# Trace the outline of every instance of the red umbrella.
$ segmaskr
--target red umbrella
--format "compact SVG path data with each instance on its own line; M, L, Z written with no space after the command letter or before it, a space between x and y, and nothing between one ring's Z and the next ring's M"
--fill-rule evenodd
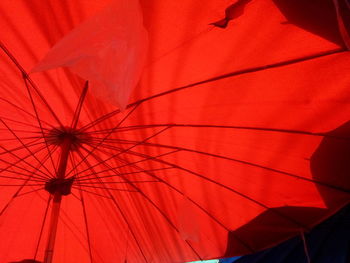
M329 15L320 18L315 15L300 22L284 10L288 1L257 0L247 1L217 0L141 1L144 23L149 35L149 49L145 68L124 112L108 101L89 92L94 87L67 69L58 69L32 74L27 74L47 53L51 47L78 25L103 9L108 1L4 1L0 3L1 46L0 75L1 133L0 262L8 262L28 259L51 262L178 262L221 257L226 253L228 240L234 238L237 246L229 249L231 256L255 251L272 245L270 241L277 242L308 229L322 219L332 214L349 202L349 181L339 181L330 174L315 178L310 169L310 159L324 137L347 121L350 111L348 89L349 55L346 49L347 22L339 6L348 7L346 1L320 1L328 5L316 5L307 15L325 12ZM259 215L268 210L272 212L263 228L276 237L263 239L252 247L247 240L254 232L231 236L234 231L252 221L259 228ZM321 209L325 213L293 218L293 213L284 214L282 206ZM286 234L274 233L275 223L284 221L288 227ZM313 29L315 23L328 24L321 32Z

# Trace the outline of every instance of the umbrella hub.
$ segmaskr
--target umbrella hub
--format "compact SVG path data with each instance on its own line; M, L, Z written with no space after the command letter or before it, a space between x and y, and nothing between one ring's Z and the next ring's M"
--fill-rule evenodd
M70 194L71 192L71 188L74 181L74 177L69 177L71 178L54 178L45 183L45 190L49 192L49 193L53 195L53 194L58 193L65 196Z
M87 144L89 143L91 139L89 135L85 133L69 127L65 127L61 128L54 128L49 131L46 135L45 138L48 144L51 145L56 145L61 146L64 142L64 141L68 139L71 143L70 148L71 151L75 151L80 148L81 144Z

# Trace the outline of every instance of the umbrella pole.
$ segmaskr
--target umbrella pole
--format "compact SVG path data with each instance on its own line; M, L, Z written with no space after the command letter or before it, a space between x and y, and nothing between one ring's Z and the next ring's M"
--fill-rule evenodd
M60 193L56 193L53 198L53 202L51 210L51 219L49 229L49 235L45 252L45 256L44 263L52 263L54 245L55 243L58 221L62 196Z
M53 194L53 202L51 210L51 217L50 222L48 239L46 248L45 253L44 263L52 263L54 248L55 243L58 224L60 209L62 197L62 184L64 184L65 175L66 171L67 163L72 142L72 138L68 134L63 140L61 146L61 152L59 166L57 172L57 176L55 179L59 182L60 179L63 183L57 183L56 188Z

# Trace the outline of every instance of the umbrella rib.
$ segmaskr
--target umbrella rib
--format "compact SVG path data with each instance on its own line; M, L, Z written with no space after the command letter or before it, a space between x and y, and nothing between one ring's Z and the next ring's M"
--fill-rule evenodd
M101 256L100 256L96 250L96 249L94 249L92 246L92 250L95 250L95 254L98 257L102 260ZM77 196L72 192L73 193L71 193L73 197L80 201L81 201L79 197ZM84 192L87 193L94 195L96 195L92 192L88 191L84 191L84 189L80 189ZM97 195L95 196L103 197L108 199L112 199L111 198L106 196L101 195ZM75 187L73 188L79 190L78 187ZM69 230L73 233L72 229ZM79 242L82 244L82 243L80 240ZM87 253L89 252L88 250ZM85 250L87 250L86 248ZM96 260L95 261L96 263Z
M268 209L270 208L266 205L232 188L214 180L207 177L202 174L198 173L195 172L181 166L174 164L170 162L166 161L156 158L152 158L151 160L161 163L169 165L179 169L193 175L212 183L217 185L234 193L240 196L245 199L250 201L256 204L261 207L266 208L264 209ZM286 219L299 227L303 229L309 229L308 227L287 216L280 212L272 210L275 214ZM147 157L149 155L143 154L139 154Z
M43 220L42 222L40 231L38 240L36 248L33 259L36 260L36 259L40 244L43 232L46 221L49 208L52 197L52 195L49 195L48 202L47 200L47 205L45 210Z
M172 89L147 97L136 101L132 103L128 104L126 108L132 107L136 104L142 103L143 102L152 100L159 97L180 91L186 89L198 86L204 84L216 81L223 79L246 74L251 73L267 70L284 66L286 66L319 58L336 54L348 52L349 51L341 47L336 49L330 50L298 58L288 60L271 64L244 69L235 71L229 73L214 77L204 80L192 83L187 85Z
M31 179L31 181L36 182L46 182L46 180L38 179L40 178L36 177L32 176L32 177L29 175L16 172L12 171L8 171L8 172L13 173L32 178L36 178L35 179ZM26 178L14 177L1 175L0 178L5 178L15 180L19 180L24 181L28 179Z
M85 202L84 203L83 190L82 192L81 187L78 183L78 185L80 189L80 195L81 199L80 200L82 205L84 218L86 232L88 245L90 261L90 263L93 263L93 260L91 247L91 243L89 231L87 216Z
M44 130L35 104L34 101L33 97L27 82L28 80L26 75L23 75L23 79L29 96L33 109L35 113L35 115L39 125L41 133L44 139L44 142L48 152L52 165L55 171L56 174L57 172L56 167L55 167L53 159L51 153L49 149L48 143L45 137Z
M186 195L180 190L166 181L162 179L154 174L150 172L152 170L145 170L137 165L133 164L130 165L135 168L140 170L153 178L157 179L156 183L157 182L159 182L163 183L171 189L179 194L188 198L188 200L198 207L201 210L225 230L229 232L232 230L226 226L221 222L214 216L211 214L203 207L198 203ZM245 242L239 237L238 237L236 233L231 233L238 241L250 251L252 252L252 253L256 251L253 249ZM120 160L125 163L130 164L130 162L120 157L116 157ZM106 153L108 152L103 151L100 148L99 150ZM101 177L99 178L103 178L105 177ZM109 183L111 182L106 182Z
M304 231L301 231L301 236L303 243L304 252L306 256L307 260L307 263L311 263L311 261L309 252L309 248L308 248L304 233Z
M50 157L48 156L54 153L59 147L56 145L54 145L51 153L49 150L49 153L46 154L42 160L43 165L48 159ZM37 172L39 169L42 165L40 164L36 170ZM53 164L55 170L55 166L53 162ZM46 181L49 179L44 180Z
M60 148L58 145L54 145L53 150L52 148L51 155L53 155L56 151L56 150ZM57 166L59 166L54 164L56 163L53 163L54 170L56 171L57 170ZM56 161L59 162L59 160Z
M73 170L74 169L80 165L84 160L94 152L99 145L96 145L84 158L69 171L66 175L67 176L71 174ZM140 104L136 104L133 108L133 109L129 111L127 115L113 128L117 129L133 112L134 112ZM104 140L108 138L111 134L112 132L108 134L104 137L104 138L100 143L102 144Z
M145 125L129 126L125 126L119 127L119 128L115 130L115 132L119 132L130 131L141 129L151 128L165 126L173 125L171 124L159 124L161 125L154 124L156 125L151 124L149 125ZM101 130L96 130L88 132L85 133L89 134L100 134L107 133L111 131L111 129L103 129Z
M14 175L19 175L31 178L35 178L31 180L37 182L46 182L47 180L47 179L42 177L38 174L35 173L32 177L32 175L30 175L34 173L29 172L29 174L16 171L10 170L6 170L7 173L16 174ZM0 175L1 178L6 178L16 180L26 180L26 178L16 177L12 176ZM19 166L18 168L20 168Z
M243 198L248 200L266 209L269 209L269 207L258 201L244 194L237 191L232 188L227 186L212 179L208 178L203 175L190 170L181 166L162 160L158 158L155 158L146 154L136 153L132 151L128 153L131 154L139 156L143 156L148 158L159 163L166 164L187 172L198 177L210 182L228 190L242 197ZM284 214L277 211L273 211L273 213L282 217L293 223L299 227L303 229L307 229L309 228L305 226L300 223L289 217L284 215Z
M134 106L147 101L172 93L204 84L216 81L223 79L255 72L266 70L298 63L323 57L333 55L339 53L343 53L348 51L343 48L338 48L331 50L322 52L299 58L292 59L284 61L266 65L234 71L230 73L225 74L204 80L196 82L180 87L176 88L147 97L139 100L127 105L127 109ZM107 119L112 117L120 112L120 110L116 110L102 116L91 123L81 128L80 131L83 131L90 128L103 121Z
M82 108L84 101L85 98L89 87L89 84L87 80L84 86L83 90L81 94L76 108L74 113L71 125L71 129L74 130L76 129L79 119L79 118Z
M0 212L0 217L2 216L9 206L13 201L17 196L18 198L18 190L11 198L7 203L2 209ZM21 190L21 187L20 188Z
M175 169L172 167L168 167L164 168L152 169L139 171L129 172L115 174L103 176L98 177L101 178L109 178L118 177L122 175L124 176L126 175L137 174L146 172L163 171L161 170ZM78 178L79 183L80 182L88 180L90 180L90 178L86 179L82 179ZM112 182L115 183L122 183L120 182ZM88 150L85 147L83 148L86 150ZM116 158L120 160L119 157L116 157ZM101 149L97 149L100 150L102 153L102 150ZM152 181L155 182L159 182L157 181ZM104 151L103 151L103 152L107 153ZM149 182L151 181L146 181ZM98 173L100 173L99 171ZM137 184L137 181L136 182Z
M136 144L137 142L138 141L134 141L122 139L108 139L104 141L107 143L112 143L129 144ZM101 140L99 137L90 137L89 139L92 143L89 144L97 144L102 141Z
M38 129L41 128L32 124L30 124L16 120L10 119L11 118L1 116L1 118L6 120L10 121L23 125L31 127ZM48 129L43 127L43 129L48 130Z
M15 129L11 129L16 132L31 133L39 133L41 132L37 132L25 130ZM3 131L9 131L7 129L1 128L0 130Z
M339 186L337 186L320 181L313 179L306 178L298 175L272 168L257 164L250 162L229 157L211 153L199 151L197 150L181 147L167 145L159 144L134 141L129 141L132 143L140 143L145 146L163 147L165 148L172 149L176 149L189 152L196 153L221 159L222 159L239 163L250 166L255 167L266 170L292 177L313 183L326 187L330 188L347 193L350 193L350 189L343 188Z
M88 167L85 171L91 170L89 171L93 172L87 175L89 176L85 176L83 177L88 177L97 175L100 172L96 172L94 169L90 169L90 168L87 164L86 160L84 160L84 162L87 166ZM77 175L81 172L76 171L74 175L75 179L77 182L81 182L80 177ZM82 151L77 150L77 152L81 159L85 158L84 157L82 153L80 152ZM74 165L73 164L74 169L75 171L77 167L78 166ZM91 178L87 178L87 180L91 180ZM80 147L84 148L83 147L82 144Z
M0 184L0 187L9 187L22 186L22 184ZM29 186L27 187L32 186L41 186L44 184L43 183L39 184L28 184L24 186Z
M138 191L132 190L122 189L107 187L96 186L84 184L82 184L78 182L78 185L85 187L99 189L106 189L115 191L124 192L136 192Z
M16 197L18 197L33 193L37 192L41 190L43 190L46 188L42 187L41 188L33 189L33 190L18 194Z
M40 136L33 136L29 137L23 137L20 139L25 140L36 139L36 141L40 141L38 140L44 139ZM1 142L10 141L17 141L17 139L15 138L10 138L8 139L0 139ZM23 147L23 146L19 148L21 149L25 148ZM42 143L39 143L35 145L41 144ZM0 153L0 155L2 154L4 153Z
M85 189L81 189L83 191L90 194L97 196L102 197L109 199L112 199L108 196L104 195L93 192ZM75 190L80 190L80 189L79 187L73 185L72 188L77 189Z
M82 205L84 218L86 234L88 246L90 261L90 263L93 263L93 258L92 253L91 242L88 224L86 209L82 188L80 183L78 181L78 185L80 196L80 198L77 197L80 201ZM70 157L72 165L75 166L75 159L73 155L71 154L70 153ZM85 93L86 95L87 88L87 84L86 82L86 88ZM72 124L71 127L74 125L74 129L76 126L76 124ZM78 120L78 116L76 119ZM75 172L77 171L75 170L74 170ZM82 101L81 104L82 106ZM72 194L74 195L73 192ZM84 91L83 92L84 94ZM85 98L85 95L84 96ZM78 115L79 117L79 114ZM73 119L74 121L74 118Z
M21 190L22 190L24 186L26 186L29 181L46 182L47 180L45 179L44 181L32 179L33 178L35 178L39 179L40 177L39 178L34 176L35 172L38 171L41 166L41 164L38 165L38 166L34 168L34 171L30 172L31 171L27 171L31 174L29 175L22 174L24 175L30 178L23 179L25 178L11 178L14 179L20 179L25 180L24 184L21 186L17 192L14 197L16 197ZM46 155L44 159L45 160L44 163L47 160L48 156ZM7 172L11 172L13 171L9 171ZM4 177L6 176L2 176L0 177ZM42 183L41 185L43 185Z
M88 187L98 189L102 189L107 190L105 189L112 190L123 190L129 192L133 192L131 191L126 190L128 189L115 189L107 187L100 187L88 185L85 184L88 184L90 182L90 184L96 184L96 183L91 181L94 178L87 178L86 180L90 181L89 182L85 182L81 183L82 181L81 180L77 180L78 177L74 177L76 178L75 181L80 186ZM107 182L102 181L101 178L102 177L97 176L98 173L92 169L94 173L90 174L90 175L94 176L96 180L98 180L101 185L103 185ZM79 158L83 158L83 155L81 151L77 149L78 155L81 157ZM81 148L88 152L89 150L84 147L81 146ZM90 167L87 160L84 161L87 166ZM76 175L77 174L73 175L76 176ZM93 154L92 156L94 156Z
M14 107L20 110L28 115L33 118L36 119L36 116L25 110L11 102L1 97L0 96L0 100L4 101ZM56 128L54 126L47 122L43 120L41 120L43 124L44 123L52 128Z
M179 150L174 150L172 151L158 155L149 157L150 158L145 158L141 160L130 163L123 165L115 167L114 168L114 169L118 169L132 165L138 163L146 161L154 158L158 158L164 156L175 153L181 151ZM90 174L85 174L87 175L82 175L84 176L76 177L79 179L87 177L92 175ZM104 170L101 171L95 173L97 174L102 173L110 170L108 169ZM104 148L109 148L110 150L110 147L106 147L105 145L100 145ZM133 151L130 151L130 153L133 153ZM122 148L118 148L118 150L120 149ZM99 150L101 150L100 148ZM116 158L118 158L117 156Z
M314 136L329 137L336 137L326 134L328 133L319 133L297 130L284 129L268 128L260 127L240 126L218 125L211 125L189 124L179 124L169 123L167 124L158 124L142 125L128 126L120 127L114 132L120 132L134 130L151 128L160 127L170 126L175 127L180 127L207 128L220 128L224 129L247 130L262 131L273 132L285 133L294 134L298 134ZM109 129L100 130L91 132L88 134L93 134L97 133L99 134L111 131ZM345 137L344 137L344 139L350 139ZM340 136L335 138L341 138ZM113 140L112 138L107 140ZM98 136L94 138L99 138Z
M60 214L60 218L62 222L69 230L74 236L81 245L83 248L87 253L89 252L88 249L86 249L84 242L79 237L77 233L76 234L72 227L70 227L68 223ZM83 234L74 223L72 219L70 218L69 217L65 211L61 208L63 210L61 211L70 223L71 224L75 227L75 229L78 233L83 235ZM85 237L82 238L85 239Z
M115 115L120 113L121 111L118 109L104 115L103 115L90 123L82 127L77 131L82 132L84 132L89 129L93 127L99 123L114 116Z
M5 126L18 140L25 148L33 157L37 162L41 163L41 162L37 157L24 143L10 127L5 123L7 122L4 122L4 120L0 118L0 122L2 122ZM43 169L44 168L52 177L53 175L45 165L42 165Z
M95 181L91 181L96 179L94 179L88 178L89 182L87 182L84 180L74 180L78 182L84 181L83 182L84 185L95 184L100 184L100 182ZM154 180L142 180L138 181L130 181L133 183L159 183L162 181ZM102 183L107 184L128 184L125 182L121 182L109 181L105 181ZM106 178L101 176L100 178ZM140 171L140 173L143 172L145 171Z
M153 206L160 214L163 218L173 229L176 232L180 235L180 232L176 226L171 220L159 207L156 203L139 188L135 185L126 177L122 175L120 177L131 186ZM199 260L202 260L201 256L198 253L193 247L188 240L185 240L185 243L189 246L193 253L197 256ZM118 173L118 171L117 171L107 163L103 162L102 164L106 166L108 168L116 173ZM96 160L101 162L100 158L93 153L92 155Z
M5 206L4 206L0 212L0 217L2 216L9 206L13 201L17 196L18 198L20 192L24 187L25 186L26 186L30 179L29 178L21 185L20 186L17 190L12 196Z
M120 206L108 189L106 189L106 191L108 194L113 203L117 208L125 223L127 224L128 228L128 229L131 233L143 258L144 258L146 263L148 263L148 261L141 247L139 240L137 239L135 234L128 219L124 213ZM95 174L94 168L90 165L89 161L86 159L84 161L89 168L92 172L92 174ZM103 183L103 182L96 174L95 177ZM82 155L82 154L78 148L78 153L81 157Z
M14 163L12 163L8 166L0 171L1 174L3 171L7 171L7 169L14 167L15 167L22 170L29 171L24 168L17 165L19 163L23 161L24 163L33 168L36 169L33 165L26 161L24 160L27 159L29 157L33 156L30 154L24 157L20 157L15 154L11 152L10 153L10 154L18 159L19 160ZM45 180L51 177L49 177L49 176L42 171L40 170L38 170L42 175L37 174L43 179ZM37 153L45 149L45 146L42 147L35 151L35 153ZM0 161L7 163L10 163L2 159L0 159ZM4 147L0 145L0 148L7 150Z
M81 199L73 192L71 192L71 195L80 202L81 202ZM79 187L76 187L73 189L77 189Z
M18 166L17 164L23 161L25 163L31 167L35 169L36 169L35 166L32 165L26 161L24 160L33 155L30 154L26 156L21 158L16 155L17 154L11 153L13 155L17 158L20 159L14 163L10 163L2 159L0 159L0 161L4 162L10 165L5 168L0 170L0 174L1 173L5 171L12 172L7 170L10 168L15 167L17 168L28 172L31 173L30 171L29 171L25 168ZM43 174L44 175L41 175L37 174L38 177L44 180L46 180L50 178L50 177L40 170L37 170ZM43 148L39 148L39 150L35 151L35 153L39 152L45 148L46 147L41 147ZM4 147L0 145L0 148L4 149Z
M10 173L20 174L27 177L29 176L30 178L32 177L37 179L39 180L32 180L35 181L47 181L48 177L37 174L34 174L37 176L33 176L34 172L32 172L23 167L17 166L17 162L18 163L24 159L23 157L22 159L21 159L15 163L10 163L4 160L0 159L0 161L1 161L11 165L9 166L8 166L0 171L0 173L6 171ZM17 168L25 171L32 175L29 175L9 170L8 169L13 167L13 166ZM14 177L0 176L0 177L24 180L26 179ZM38 169L42 166L40 164L38 167L30 166L36 170L33 171L41 171ZM47 156L43 158L46 161ZM25 158L27 158L26 156Z
M86 125L80 129L84 130L88 129L105 120L114 116L115 115L120 113L121 111L118 109L102 116L91 123ZM162 57L170 53L179 47L180 47L198 37L204 33L210 32L213 29L212 28L204 30L194 37L182 43L178 46L167 52L160 57L150 63L151 64L146 65L146 67L147 67L152 64L158 60Z
M161 130L150 136L149 136L140 142L135 144L128 148L123 151L120 152L106 159L101 161L96 164L95 164L91 167L96 167L96 166L104 163L120 155L143 143L159 135L170 128L172 127L170 126L168 126ZM93 153L93 149L94 150L100 146L103 142L104 141L100 141L96 146L94 146L92 151L89 151L91 155ZM77 175L86 171L88 169L86 169L77 173Z
M164 127L168 126L177 127L182 128L180 127L189 128L187 127L196 128L220 128L224 129L245 130L262 131L271 132L306 135L324 137L329 137L341 139L350 139L349 137L345 137L333 136L323 132L311 132L299 130L284 129L270 128L259 127L243 126L218 125L211 125L189 124L176 124L171 123L167 124L157 124L145 125L127 126L121 127L115 132L119 132L140 129L144 129L158 127ZM107 132L109 130L103 130ZM109 139L107 140L111 140L113 139ZM98 131L94 132L97 133Z
M32 87L36 92L43 102L51 114L57 122L61 128L63 125L55 113L42 94L31 79L28 74L21 65L11 52L6 48L4 44L0 41L0 47L4 52L10 59L15 65L21 73L23 78L26 78Z
M20 150L24 149L26 147L22 146L19 146L15 148L10 149L6 149L5 147L0 145L0 147L5 151L1 152L0 151L0 155L1 155L14 152ZM35 138L35 139L31 141L26 144L27 147L31 147L34 146L42 144L40 143L42 142L37 143L42 139L40 136L39 138ZM15 137L14 140L17 140Z
M85 247L85 246L81 240L78 236L78 234L76 232L82 233L78 230L78 228L74 223L72 219L70 219L66 212L65 212L63 208L61 208L60 219L61 221L74 236L77 240L82 246L84 250L88 250ZM70 226L67 222L68 220L69 222L69 223L75 227L76 233ZM45 200L41 195L38 194L38 196L41 200L46 202L46 198ZM63 218L61 214L63 214L66 218L65 220L64 216Z
M124 151L125 149L120 147L116 147L102 144L102 148L106 148L115 150L120 151ZM130 163L129 162L125 165L117 166L118 167L113 167L113 169L117 169L128 166L132 166L133 164L146 161L145 159L142 160ZM135 172L121 173L119 172L118 174L110 176L99 176L99 178L113 177L121 175L125 175L137 173L141 173L139 172ZM91 176L92 174L87 174L76 178L78 181L82 181L91 180L91 178L83 179L81 178L85 178ZM104 153L107 154L111 155L119 160L123 160L123 159L111 153L98 148L99 151ZM165 153L161 154L157 156L152 156L152 158L160 157L163 156L177 152L179 151L178 150ZM167 168L163 168L146 170L144 171L150 171L148 172L154 171L170 169L173 169L173 167L165 167ZM102 170L94 174L95 175L106 172L110 171L110 169L105 169L107 170ZM83 149L87 150L85 147Z
M188 149L184 149L184 151L187 151L205 155L214 157L231 161L254 167L255 167L277 173L277 174L281 174L312 183L318 184L319 185L337 190L342 192L349 193L350 193L350 190L323 182L313 179L306 178L301 176L286 172L273 168L268 167L261 165L245 161L228 157L215 154Z

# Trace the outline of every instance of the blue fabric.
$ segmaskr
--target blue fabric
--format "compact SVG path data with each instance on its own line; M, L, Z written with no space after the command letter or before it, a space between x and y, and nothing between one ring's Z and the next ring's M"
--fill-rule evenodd
M350 205L349 205L324 222L314 228L309 234L305 234L305 237L311 262L324 263L350 263ZM301 237L295 237L272 248L253 254L244 256L240 258L222 259L218 261L221 263L293 263L307 263L307 259L305 254L303 242Z

